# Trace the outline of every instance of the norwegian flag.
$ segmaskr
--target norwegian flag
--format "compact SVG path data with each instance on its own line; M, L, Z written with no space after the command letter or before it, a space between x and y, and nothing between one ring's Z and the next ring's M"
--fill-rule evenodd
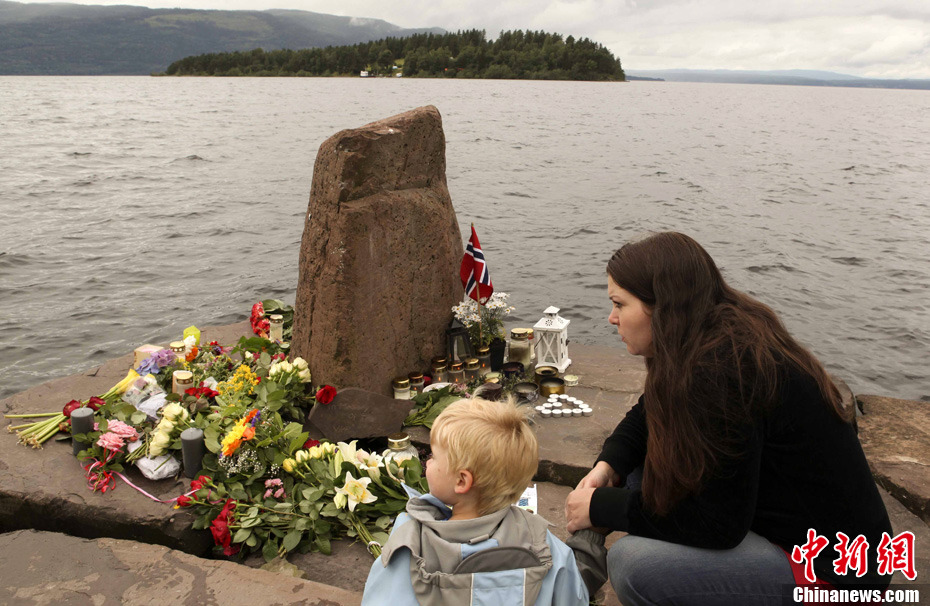
M466 295L484 305L493 292L493 287L481 247L473 225L472 225L470 238L466 247L460 270L460 275Z

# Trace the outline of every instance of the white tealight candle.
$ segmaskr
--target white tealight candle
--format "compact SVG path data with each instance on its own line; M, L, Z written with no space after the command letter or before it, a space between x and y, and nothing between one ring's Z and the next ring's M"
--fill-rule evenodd
M581 417L583 413L582 409L574 409L572 412L572 416L575 417Z
M582 412L583 416L592 416L593 412L593 410L589 408L585 408L587 409L582 409Z
M563 411L559 408L557 408L552 410L551 414L555 417L562 417L563 415Z
M547 418L551 417L552 413L552 411L548 409L544 409L541 413L544 418Z

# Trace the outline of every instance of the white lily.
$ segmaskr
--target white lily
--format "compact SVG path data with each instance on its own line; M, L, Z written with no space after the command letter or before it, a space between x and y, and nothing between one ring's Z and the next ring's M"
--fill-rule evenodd
M374 453L369 453L364 450L359 449L356 454L357 459L359 463L357 466L360 470L365 471L371 478L377 482L380 478L380 468L382 464L383 457Z
M338 497L339 494L345 495L348 502L349 511L354 511L355 507L360 503L372 503L378 498L367 489L372 480L366 477L355 479L349 471L346 475L346 481L343 487L335 489Z

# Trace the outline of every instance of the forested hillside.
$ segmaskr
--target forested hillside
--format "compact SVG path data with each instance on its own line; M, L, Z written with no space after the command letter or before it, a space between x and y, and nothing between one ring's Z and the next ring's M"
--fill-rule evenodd
M232 76L318 76L357 75L362 71L383 75L401 74L405 77L437 77L582 80L625 80L620 61L605 47L588 39L563 38L560 34L520 30L503 32L493 41L488 40L483 29L441 34L417 34L405 37L388 37L378 41L323 48L266 51L259 48L248 52L214 53L188 57L170 64L167 75Z

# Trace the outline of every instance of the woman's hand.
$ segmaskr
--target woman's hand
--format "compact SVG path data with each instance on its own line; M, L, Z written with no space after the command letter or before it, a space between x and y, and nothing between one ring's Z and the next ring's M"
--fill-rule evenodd
M571 492L568 496L565 503L565 514L567 529L569 533L573 533L579 530L592 527L590 516L590 504L595 488L590 488L578 488Z
M619 477L610 465L603 461L599 461L595 466L576 486L576 490L587 488L596 488L608 486L612 487L618 485L619 481Z

